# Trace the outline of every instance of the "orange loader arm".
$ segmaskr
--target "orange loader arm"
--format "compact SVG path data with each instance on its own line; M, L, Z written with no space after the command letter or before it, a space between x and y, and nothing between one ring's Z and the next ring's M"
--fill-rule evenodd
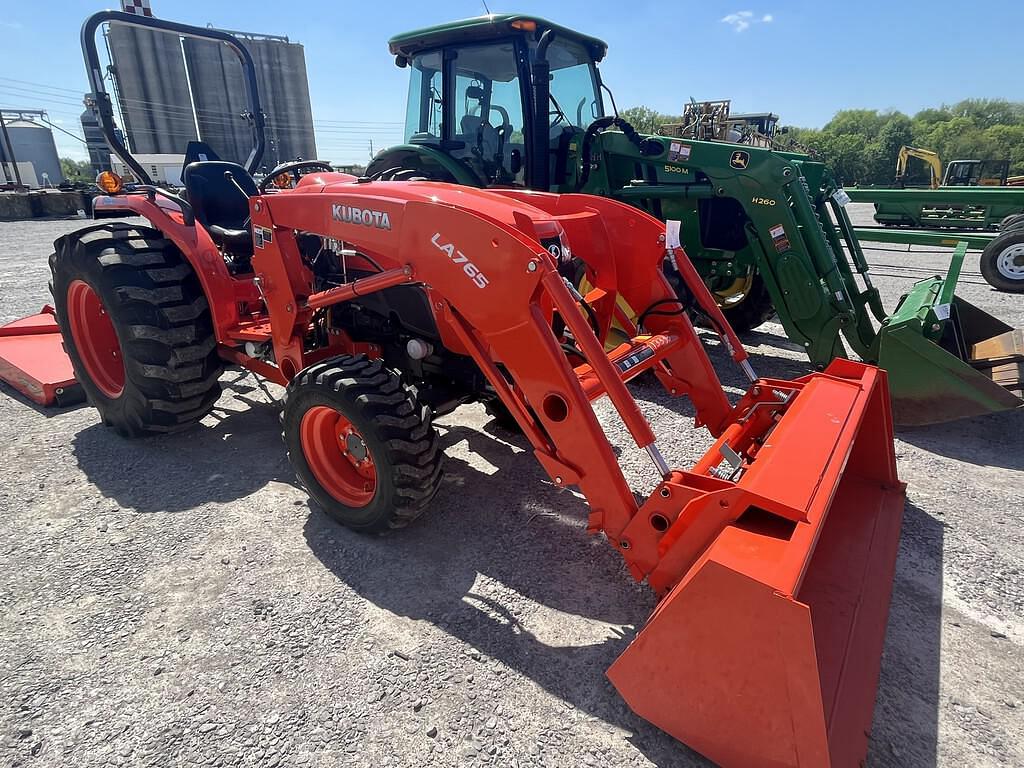
M663 224L635 209L605 199L472 190L425 182L309 185L308 194L269 195L253 205L253 223L274 233L254 259L275 324L277 360L298 367L296 335L312 310L401 283L422 284L446 344L472 358L519 424L553 483L578 486L590 504L588 529L606 534L637 580L646 580L663 599L649 621L608 673L633 710L723 766L854 766L866 753L905 492L896 474L885 372L844 359L797 381L760 380L732 407L689 319L659 268L666 254ZM718 442L690 469L672 469L625 382L651 369L672 394L687 395ZM316 295L302 295L303 278L283 271L297 229L351 243L381 264L383 272ZM652 495L639 502L630 488L590 403L603 395L611 400L637 446L647 451L659 480ZM540 241L555 236L585 263L591 290L582 298L558 271L558 260ZM643 325L629 341L606 353L604 343L619 294L640 313ZM557 313L587 361L571 363L553 329ZM584 298L596 316L597 332L580 309Z

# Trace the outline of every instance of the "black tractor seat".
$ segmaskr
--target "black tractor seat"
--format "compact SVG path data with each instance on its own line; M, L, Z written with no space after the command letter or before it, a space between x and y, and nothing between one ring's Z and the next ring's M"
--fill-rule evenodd
M229 251L234 252L241 250L252 252L253 240L251 229L233 229L214 224L206 226L214 242ZM247 228L249 223L247 218L246 224Z
M247 261L253 254L253 244L249 208L249 197L258 195L256 183L243 167L233 162L208 160L193 162L184 167L183 181L188 199L200 224L207 230L214 242L236 261Z

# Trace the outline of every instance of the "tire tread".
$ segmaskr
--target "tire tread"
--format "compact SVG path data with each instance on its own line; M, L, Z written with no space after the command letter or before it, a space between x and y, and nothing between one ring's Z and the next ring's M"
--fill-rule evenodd
M405 527L422 514L438 489L442 473L443 453L440 449L438 434L432 425L430 410L419 404L414 390L403 385L396 373L386 368L381 361L369 359L361 355L343 355L315 364L300 372L286 389L285 409L282 419L287 428L288 403L299 393L311 387L330 390L341 404L356 410L373 425L380 442L386 447L386 456L374 458L378 464L387 463L392 469L394 488L392 508L384 517L358 530L365 532L381 532ZM297 458L290 454L289 458L295 466Z
M128 437L182 430L209 413L220 394L219 377L224 367L216 352L216 340L207 299L191 265L171 242L154 229L115 221L80 230L58 239L49 261L54 280L50 285L61 284L57 275L63 272L66 281L75 279L94 262L100 267L97 279L113 298L109 310L121 341L126 373L125 402L116 408L89 394L89 398L100 411L103 421ZM67 328L63 301L56 301L61 328ZM65 333L65 345L69 343L69 333Z

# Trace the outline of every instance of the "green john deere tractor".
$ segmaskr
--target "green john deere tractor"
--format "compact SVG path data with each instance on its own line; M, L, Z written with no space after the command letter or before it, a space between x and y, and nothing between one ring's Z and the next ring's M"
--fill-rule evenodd
M429 179L478 186L511 186L563 193L582 192L625 200L667 221L680 221L683 247L739 331L755 328L776 312L789 338L802 345L816 368L850 352L888 369L897 423L922 425L1021 406L1024 342L1017 331L952 295L964 250L959 250L948 275L921 281L902 299L894 316L888 317L868 273L868 266L844 206L848 200L827 166L804 155L745 145L639 135L623 118L605 113L598 64L608 51L605 42L533 16L502 14L464 20L395 36L388 43L398 65L411 70L405 144L379 152L366 174L380 180Z

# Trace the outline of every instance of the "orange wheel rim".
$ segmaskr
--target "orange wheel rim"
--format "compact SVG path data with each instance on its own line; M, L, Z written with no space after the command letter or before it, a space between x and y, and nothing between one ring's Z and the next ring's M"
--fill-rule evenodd
M370 503L376 493L377 479L374 461L364 439L348 418L333 408L326 406L314 406L303 415L300 426L300 442L304 457L315 479L332 497L346 506L354 508L363 507Z
M125 370L119 341L113 324L98 295L90 285L81 280L75 280L69 286L67 292L67 314L73 340L87 374L102 394L111 399L119 397L123 393L125 382Z

